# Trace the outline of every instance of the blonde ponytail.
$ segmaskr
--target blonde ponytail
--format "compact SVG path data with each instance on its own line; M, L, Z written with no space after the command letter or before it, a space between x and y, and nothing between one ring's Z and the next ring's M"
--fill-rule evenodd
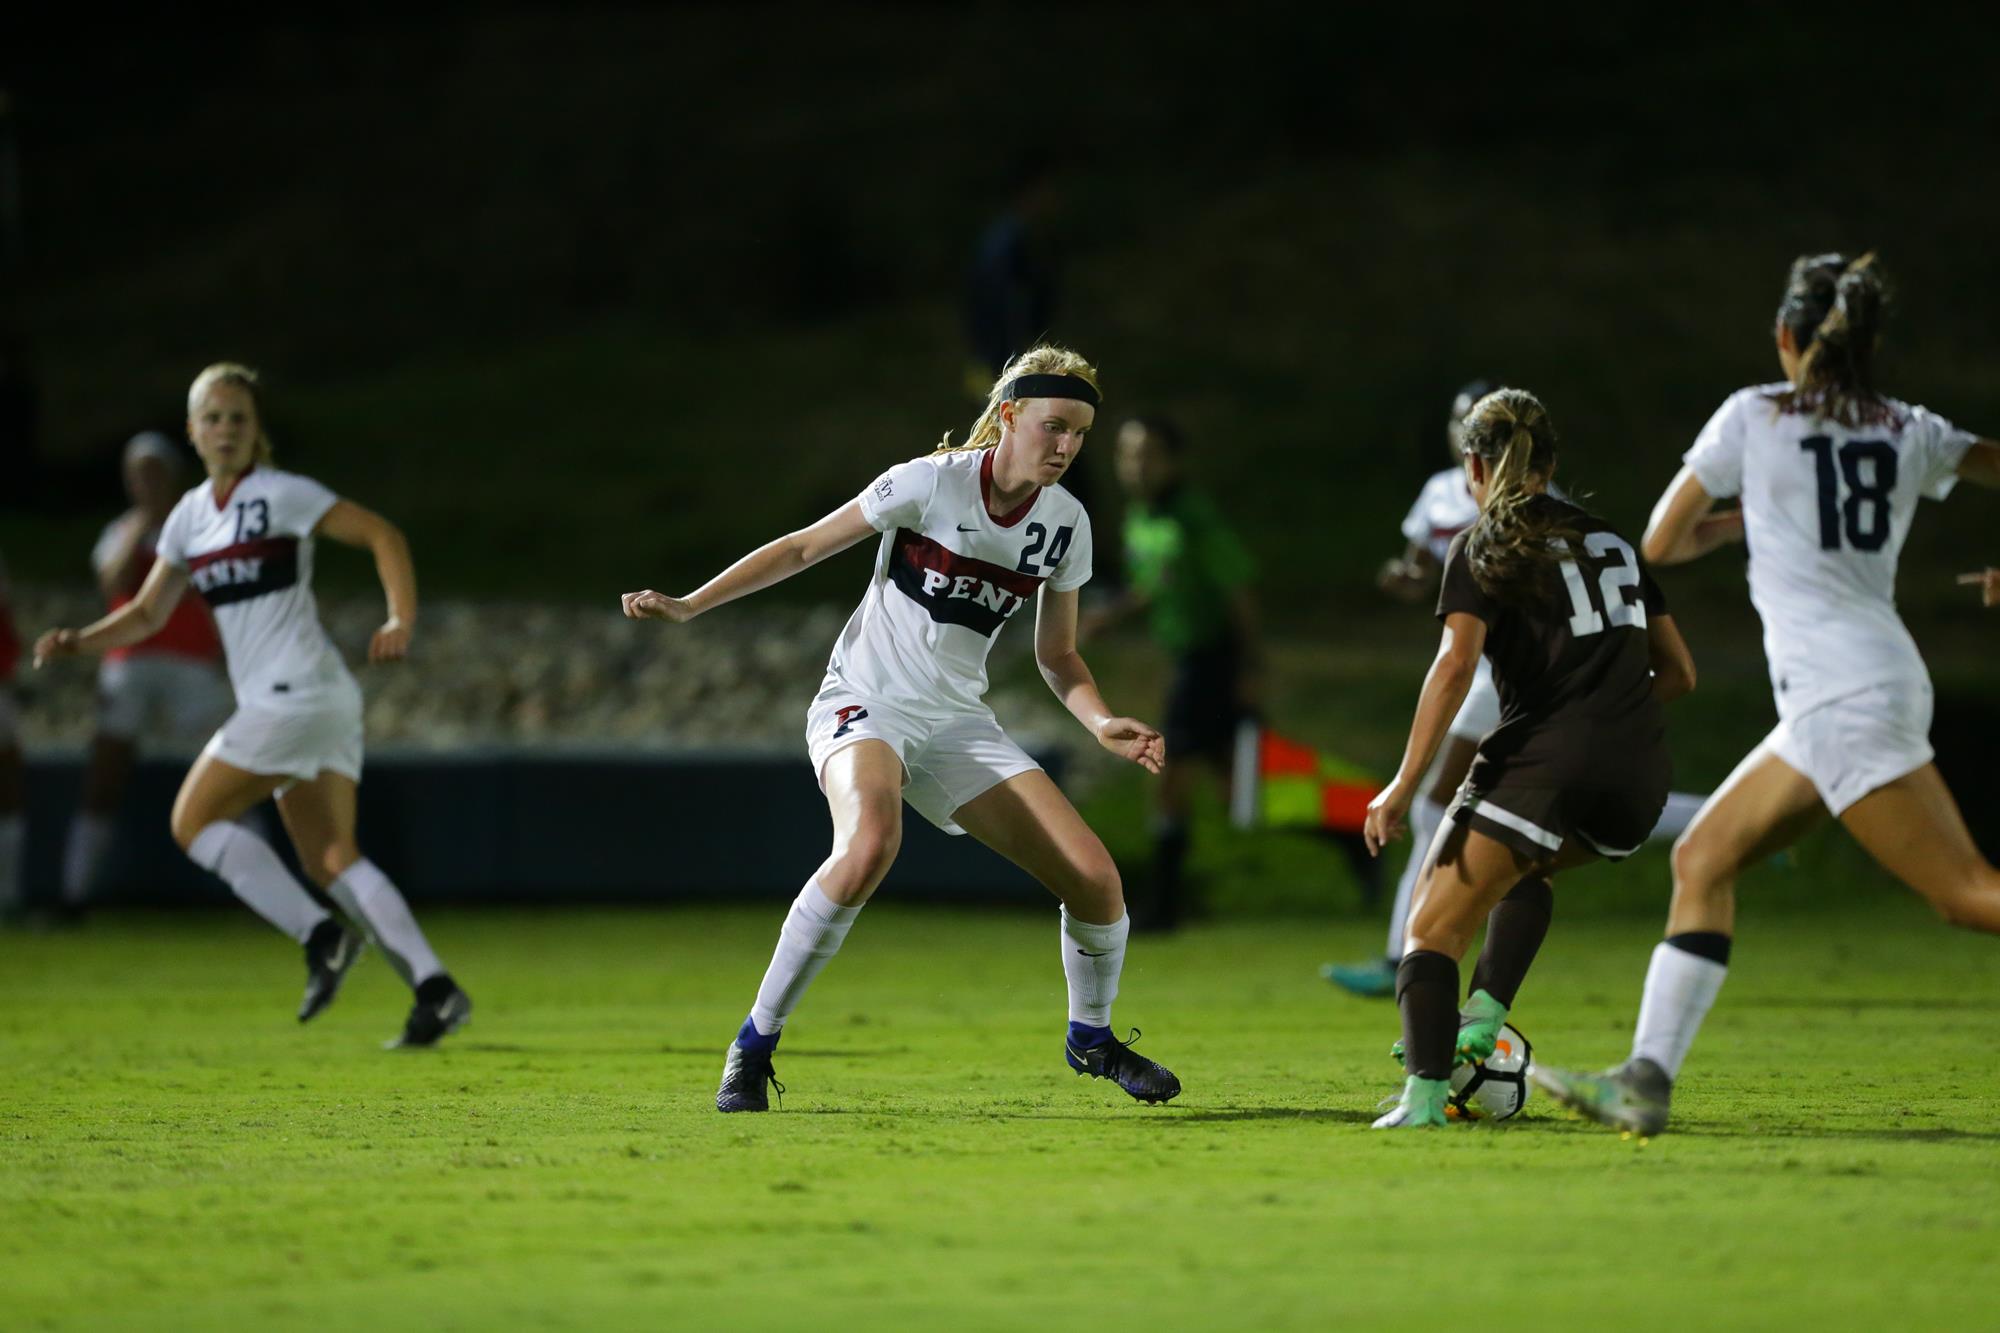
M1531 392L1504 387L1482 398L1465 417L1461 446L1486 464L1487 482L1481 513L1467 535L1466 556L1476 583L1491 596L1518 605L1536 601L1546 590L1562 558L1562 542L1581 542L1581 532L1538 503L1556 461L1556 435L1545 408Z

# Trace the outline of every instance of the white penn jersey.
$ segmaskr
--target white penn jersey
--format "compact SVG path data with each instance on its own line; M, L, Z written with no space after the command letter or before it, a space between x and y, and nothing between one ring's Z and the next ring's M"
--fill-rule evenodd
M987 508L992 481L993 449L918 458L892 467L859 495L862 514L883 535L869 588L834 646L821 694L844 691L928 716L983 709L988 655L999 630L1045 586L1062 592L1079 588L1092 576L1092 541L1089 520L1080 503L1058 484L1043 488L1017 509L996 519Z
M1766 653L1780 718L1792 718L1822 704L1873 686L1927 686L1927 672L1918 649L1895 609L1896 566L1920 497L1943 499L1956 483L1959 463L1976 438L1922 407L1884 398L1882 421L1854 428L1809 414L1781 412L1775 398L1790 386L1780 383L1739 390L1726 401L1703 429L1684 460L1711 497L1741 497L1748 551L1750 592L1763 623Z
M1453 467L1438 472L1428 479L1402 525L1402 533L1409 542L1419 545L1441 566L1444 562L1453 538L1479 518L1479 507L1469 488L1463 467Z
M231 682L240 705L282 704L287 695L312 692L351 678L321 625L311 587L314 528L338 499L333 492L310 478L259 465L239 478L235 485L219 497L210 480L185 493L165 521L157 545L158 558L189 573L192 584L211 607L223 643Z

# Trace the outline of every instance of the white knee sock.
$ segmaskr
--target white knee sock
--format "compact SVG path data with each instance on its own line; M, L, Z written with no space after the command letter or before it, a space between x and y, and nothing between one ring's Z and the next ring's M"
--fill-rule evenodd
M403 980L413 988L445 970L424 936L402 895L379 868L365 857L357 861L328 887L329 896L362 928Z
M114 829L110 816L90 811L79 811L71 821L67 835L62 872L62 901L68 906L81 906L89 900L105 855L111 842Z
M1411 841L1410 855L1399 880L1388 928L1386 954L1390 960L1400 960L1404 950L1404 938L1414 891L1431 844L1445 815L1445 808L1427 795L1419 795L1412 803L1409 818Z
M774 953L761 982L750 1016L758 1033L767 1037L777 1035L813 980L842 945L861 908L839 906L824 893L815 877L807 881L789 909Z
M24 906L22 891L23 862L26 826L24 816L16 810L0 816L0 910L11 910Z
M1070 1022L1096 1027L1109 1027L1111 1007L1117 993L1130 929L1129 917L1123 914L1118 921L1104 926L1077 921L1064 907L1061 912L1061 946L1068 993Z
M1708 1011L1715 1001L1728 971L1727 966L1662 942L1653 951L1634 1037L1632 1057L1650 1059L1675 1079Z
M190 844L188 855L196 864L220 877L243 903L276 928L302 943L329 914L314 900L284 866L270 846L248 830L233 823L219 821L203 827Z
M1678 837L1688 826L1709 797L1704 794L1670 792L1658 822L1648 837L1648 841L1670 841Z

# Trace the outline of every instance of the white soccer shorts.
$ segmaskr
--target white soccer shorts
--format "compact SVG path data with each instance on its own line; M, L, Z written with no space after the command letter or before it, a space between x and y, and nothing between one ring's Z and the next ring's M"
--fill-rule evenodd
M1500 718L1500 702L1490 663L1483 655L1479 659L1475 676L1466 696L1447 731L1451 736L1478 741L1498 725Z
M1932 686L1927 681L1871 687L1820 705L1796 717L1781 720L1766 741L1779 758L1811 780L1828 809L1836 816L1873 791L1932 762L1935 753L1929 741L1934 703Z
M1002 782L1040 766L1006 734L989 711L960 712L941 717L923 717L856 695L827 689L808 708L806 736L814 772L824 790L824 766L834 754L861 740L878 740L890 745L905 769L904 799L913 809L948 834L961 835L965 832L951 817L958 808Z
M363 763L363 710L360 689L350 678L325 689L288 698L282 705L269 701L238 707L209 741L202 753L249 772L309 781L328 770L359 782Z
M108 737L130 741L149 731L174 744L192 746L214 731L231 713L235 702L226 676L218 665L170 654L154 654L103 662L99 669L97 732Z

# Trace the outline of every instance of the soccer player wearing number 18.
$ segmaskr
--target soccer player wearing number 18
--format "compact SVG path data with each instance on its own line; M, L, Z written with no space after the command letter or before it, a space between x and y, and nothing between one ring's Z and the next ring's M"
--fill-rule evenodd
M1872 373L1884 287L1871 254L1854 261L1830 253L1794 262L1774 330L1785 382L1738 391L1709 420L1655 509L1644 541L1647 557L1660 565L1691 560L1730 540L1748 540L1750 594L1761 618L1779 722L1708 801L1675 847L1673 897L1666 937L1651 958L1630 1059L1613 1070L1588 1075L1538 1065L1535 1080L1557 1098L1601 1122L1642 1135L1665 1127L1673 1081L1726 975L1733 932L1735 879L1742 869L1790 845L1830 811L1887 870L1924 897L1951 924L2000 934L2000 871L1982 857L1931 758L1932 690L1925 664L1893 604L1897 562L1920 498L1943 499L1961 478L2000 487L2000 444L1976 438L1927 410L1877 393ZM1712 514L1716 500L1740 496L1740 510Z
M1480 400L1466 417L1462 446L1480 517L1449 547L1438 608L1444 631L1397 775L1370 805L1364 832L1372 852L1400 831L1423 777L1485 654L1500 696L1500 722L1481 739L1473 768L1421 870L1396 983L1407 1077L1399 1103L1375 1127L1409 1128L1442 1125L1453 1064L1487 1057L1550 923L1553 874L1600 858L1622 859L1644 843L1666 802L1671 774L1661 702L1693 687L1693 665L1659 592L1626 541L1595 516L1546 492L1556 464L1556 438L1543 404L1525 390L1500 389ZM1483 919L1489 926L1463 1010L1458 1005L1459 962Z
M833 848L792 904L749 1014L728 1050L716 1106L723 1112L765 1111L782 1028L817 974L832 957L898 853L904 802L949 833L970 833L1042 881L1062 902L1059 944L1070 997L1065 1059L1076 1073L1111 1079L1135 1099L1162 1103L1181 1091L1175 1076L1112 1035L1110 1023L1129 933L1120 877L1105 847L1043 770L1003 731L984 702L987 654L1006 621L1033 602L1035 655L1046 683L1106 750L1159 774L1165 747L1155 728L1110 712L1076 647L1077 591L1091 576L1091 529L1083 508L1058 483L1080 450L1100 403L1096 371L1075 352L1042 345L1007 365L968 441L892 467L848 503L806 529L767 543L685 598L648 590L623 596L625 615L679 622L779 581L879 533L872 580L833 651L820 691L806 713L806 741L835 826Z

